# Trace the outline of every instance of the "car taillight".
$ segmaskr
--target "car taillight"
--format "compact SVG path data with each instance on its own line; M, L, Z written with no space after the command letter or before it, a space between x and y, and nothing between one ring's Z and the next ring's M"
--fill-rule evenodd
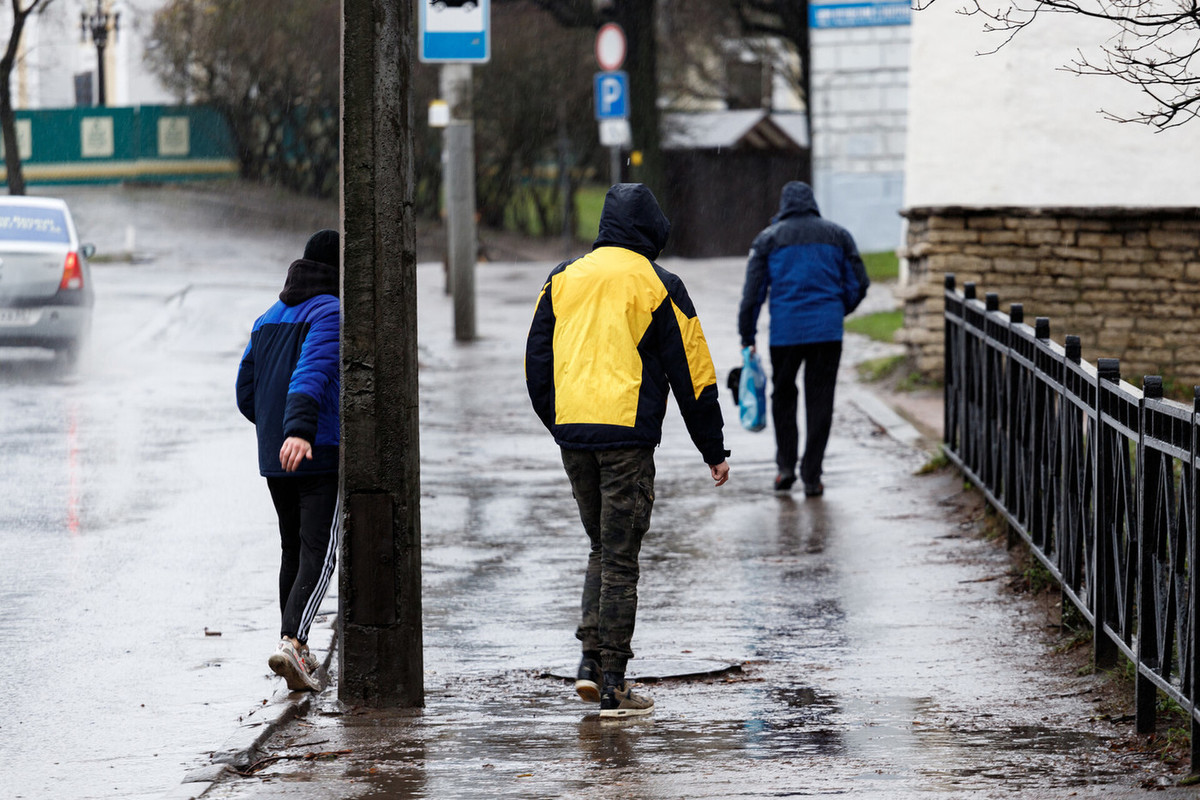
M67 254L64 266L64 270L60 284L59 289L83 289L83 278L79 258L77 253L73 251Z

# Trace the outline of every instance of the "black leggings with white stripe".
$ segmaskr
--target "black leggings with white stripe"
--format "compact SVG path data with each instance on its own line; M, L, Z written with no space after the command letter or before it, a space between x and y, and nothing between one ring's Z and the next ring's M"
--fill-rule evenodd
M267 481L278 516L282 551L279 579L280 604L282 617L281 636L294 637L302 643L307 641L310 628L330 583L336 563L340 522L338 510L338 476L333 474L289 477L268 477Z

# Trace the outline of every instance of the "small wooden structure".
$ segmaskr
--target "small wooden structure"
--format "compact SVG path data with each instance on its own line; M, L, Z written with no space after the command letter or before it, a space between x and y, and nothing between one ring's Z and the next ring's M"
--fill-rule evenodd
M772 112L764 109L664 114L662 143L667 185L664 205L673 225L666 254L687 257L708 257L745 255L755 235L765 227L778 208L782 186L793 179L811 182L811 166L805 114Z

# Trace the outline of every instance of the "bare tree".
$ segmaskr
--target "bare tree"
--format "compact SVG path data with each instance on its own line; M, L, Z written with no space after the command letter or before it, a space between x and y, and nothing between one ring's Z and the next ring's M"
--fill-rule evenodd
M1105 115L1115 121L1148 124L1160 129L1175 127L1200 116L1200 5L1197 0L1011 0L1007 7L995 8L983 5L982 0L972 0L960 13L985 17L984 30L1001 35L1001 41L991 52L996 52L1010 42L1020 31L1036 22L1043 14L1070 14L1106 21L1112 25L1112 34L1099 46L1100 56L1092 58L1077 49L1077 57L1063 69L1082 75L1112 76L1136 87L1153 102L1147 110L1126 114L1104 110ZM933 0L917 7L927 7Z
M635 147L641 150L645 158L639 176L660 198L664 195L665 181L661 154L658 100L657 33L657 2L653 0L530 0L535 4L551 14L559 24L565 27L598 29L601 24L611 21L621 25L627 38L628 53L625 68L629 72L630 96L630 123Z
M23 7L22 0L11 0L13 26L4 54L0 58L0 128L2 132L5 155L5 163L9 193L13 195L24 195L26 191L16 131L15 111L12 102L11 77L19 52L21 39L28 17L34 13L41 13L54 0L34 0Z
M170 0L156 12L146 59L168 87L182 97L213 104L228 118L237 143L243 177L277 181L290 188L324 197L335 193L338 185L339 38L339 6L336 0Z
M799 89L804 103L808 140L812 142L811 97L811 71L810 66L811 54L808 0L729 0L734 8L742 31L747 34L777 37L791 44L800 58L800 73L797 77Z

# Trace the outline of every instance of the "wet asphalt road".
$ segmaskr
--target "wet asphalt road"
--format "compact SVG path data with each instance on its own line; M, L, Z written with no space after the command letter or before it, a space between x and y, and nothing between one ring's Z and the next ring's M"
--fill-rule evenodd
M276 684L264 666L279 624L273 596L278 547L269 495L256 472L252 426L240 418L233 403L234 372L253 319L274 300L287 264L301 251L308 231L290 230L178 191L64 188L83 240L94 242L103 257L134 247L138 261L93 264L96 304L92 346L77 371L63 372L38 351L0 352L0 543L7 565L0 573L0 637L7 666L0 706L0 798L150 798L178 785L184 773L225 738Z
M493 264L479 268L479 342L456 346L438 267L420 267L421 406L426 707L420 711L386 712L342 706L332 689L320 695L311 714L284 727L266 746L264 767L251 777L226 776L204 798L679 798L812 796L1013 798L1194 796L1193 789L1167 788L1179 777L1149 758L1114 747L1130 730L1095 719L1095 679L1050 665L1046 615L1001 589L1010 562L1003 550L972 535L972 503L954 474L914 475L927 457L885 436L856 403L849 364L870 350L862 341L849 342L822 499L774 495L771 433L752 434L737 428L730 404L727 425L732 471L729 485L715 489L673 408L659 449L655 517L643 550L634 675L645 662L667 672L701 658L737 666L717 676L648 682L657 707L651 719L603 723L561 677L578 659L573 633L586 546L557 450L528 407L521 370L522 345L534 297L549 267ZM735 320L741 261L666 262L684 278L696 304L722 378L738 361Z

